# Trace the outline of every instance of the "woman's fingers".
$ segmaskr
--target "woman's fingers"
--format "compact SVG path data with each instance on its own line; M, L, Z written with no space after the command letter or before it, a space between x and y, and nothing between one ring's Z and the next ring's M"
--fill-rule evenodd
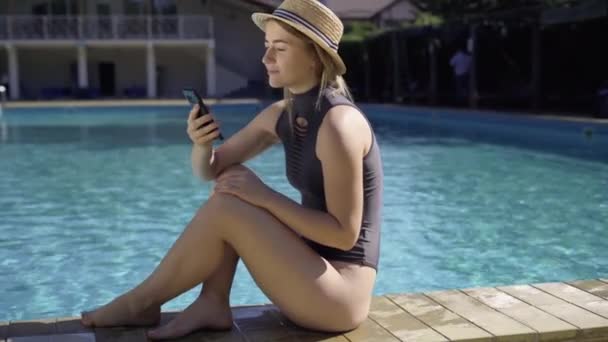
M220 182L222 183L217 183L214 188L215 190L220 192L225 191L236 191L234 190L238 189L238 185L232 182Z
M220 133L219 130L216 130L208 134L204 134L197 138L192 139L198 144L201 145L206 143L219 137Z
M195 138L198 138L208 134L215 130L219 130L219 126L217 123L213 122L209 124L196 130L192 133Z
M230 178L235 177L242 178L243 172L242 170L236 169L230 169L221 173L217 178L219 180L227 179Z
M248 175L252 173L250 169L242 165L235 165L229 167L220 173L216 178L216 184L224 181L229 180L240 182L244 182L247 179Z
M188 123L189 123L195 120L200 108L198 104L197 104L195 105L194 105L189 113L188 118Z
M240 175L231 174L227 175L223 174L224 175L220 175L217 179L217 184L221 184L223 183L227 184L229 183L233 184L239 181L241 177L240 176Z
M219 124L214 120L213 116L209 113L197 118L200 108L198 104L193 106L188 116L187 123L187 134L194 143L200 145L205 145L216 139L220 136Z
M205 142L213 140L218 137L219 137L219 130L216 130L211 132L203 134L204 133L196 133L196 136L191 138L193 139L191 140L198 142Z
M241 188L241 183L237 180L227 180L216 183L215 188L218 191L229 191L233 192L236 191Z
M194 127L198 128L203 126L204 125L215 121L212 115L210 114L206 114L196 119L194 119L194 121L192 123Z
M215 122L213 116L209 113L197 118L198 110L198 105L195 105L191 111L190 111L187 122L188 124L188 128L189 132L191 130L195 131L199 128L206 124L211 122Z

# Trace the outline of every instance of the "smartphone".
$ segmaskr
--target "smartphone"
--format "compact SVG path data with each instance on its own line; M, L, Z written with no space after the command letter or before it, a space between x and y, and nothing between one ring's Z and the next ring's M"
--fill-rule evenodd
M209 113L209 109L204 103L201 97L195 89L189 88L183 88L182 92L184 96L188 101L193 106L197 104L199 105L199 112L196 117L200 117ZM224 139L220 131L219 137L220 141ZM209 124L209 123L202 125L205 126Z

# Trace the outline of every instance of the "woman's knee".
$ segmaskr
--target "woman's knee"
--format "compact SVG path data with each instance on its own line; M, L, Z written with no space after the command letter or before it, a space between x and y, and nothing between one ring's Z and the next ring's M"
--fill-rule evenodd
M234 215L235 207L242 206L244 202L238 197L234 195L226 193L218 192L212 189L208 199L204 204L204 207L210 207L214 209L214 210L218 210L218 214L223 214ZM228 167L221 173L228 173L232 171L244 170L251 170L245 166L240 164L236 164Z
M204 206L205 215L209 218L211 216L216 223L225 226L239 226L249 222L251 217L251 205L245 201L234 195L225 193L214 192L207 201Z
M234 221L234 209L236 204L239 199L233 195L215 192L211 194L209 198L203 204L198 210L191 224L197 227L206 228L210 229L223 238L226 238L228 234L227 230L231 229L235 226Z
M215 217L228 217L234 214L235 206L239 205L238 201L242 201L237 197L230 194L218 192L213 192L208 199L204 205L204 207L208 212Z

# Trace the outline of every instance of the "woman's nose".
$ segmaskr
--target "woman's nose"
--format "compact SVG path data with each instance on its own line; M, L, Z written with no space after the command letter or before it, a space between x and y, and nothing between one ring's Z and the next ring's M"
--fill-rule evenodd
M271 49L266 49L266 50L262 58L262 62L265 64L269 64L271 61L272 60L271 55Z

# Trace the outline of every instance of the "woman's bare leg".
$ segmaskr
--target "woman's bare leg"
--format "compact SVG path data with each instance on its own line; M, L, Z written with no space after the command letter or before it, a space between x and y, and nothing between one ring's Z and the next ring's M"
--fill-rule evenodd
M222 262L225 249L224 243L231 245L244 262L252 276L263 291L281 310L285 315L298 324L315 329L340 331L354 327L367 316L375 273L365 273L358 284L351 284L329 263L313 251L291 230L266 211L230 195L216 194L201 208L153 273L140 285L107 305L83 317L83 323L87 325L105 326L137 324L141 314L153 309L159 309L160 305L195 286L211 276Z
M160 316L160 306L210 277L221 262L224 251L224 241L217 237L215 230L220 230L213 219L219 216L213 214L209 205L213 201L209 201L198 210L195 216L150 276L135 288L120 296L108 304L92 312L83 313L83 324L89 326L138 325L150 325L158 323ZM199 230L197 226L205 226ZM163 290L164 285L168 287Z
M224 258L221 264L209 279L203 283L202 290L198 298L183 311L178 314L174 319L167 324L159 328L148 331L148 337L154 339L165 339L181 337L199 329L209 329L226 330L232 328L232 314L229 301L231 289L239 257L230 245L225 244L224 248Z

